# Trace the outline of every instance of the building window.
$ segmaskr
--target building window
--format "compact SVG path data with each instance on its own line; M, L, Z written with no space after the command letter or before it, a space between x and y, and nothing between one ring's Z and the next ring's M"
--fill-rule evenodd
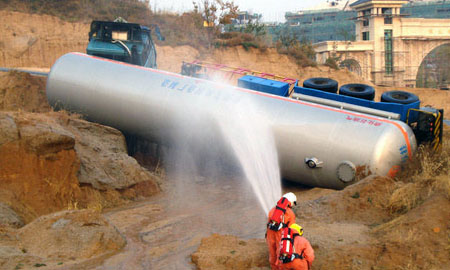
M361 39L366 40L370 40L369 32L368 31L366 32L361 33L363 34L363 38Z
M390 25L391 23L392 25L392 17L388 16L390 17L385 17L384 20L384 24Z
M384 24L392 24L392 8L382 8L382 13L384 16Z
M392 8L382 8L382 14L385 15L392 15Z
M364 17L370 16L371 12L370 9L366 9L368 10L363 10L362 12Z
M363 26L369 26L369 20L364 20L363 22Z
M384 32L385 52L385 74L388 75L392 74L393 72L393 47L392 34L392 30L385 30Z

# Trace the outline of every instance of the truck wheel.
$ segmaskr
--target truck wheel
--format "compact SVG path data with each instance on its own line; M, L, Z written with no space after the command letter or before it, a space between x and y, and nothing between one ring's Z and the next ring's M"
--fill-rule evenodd
M304 81L303 83L303 87L315 89L332 93L336 93L338 88L338 82L332 79L326 78L316 77L318 78L310 78Z
M375 92L374 88L368 85L362 84L347 84L342 86L341 86L339 90L339 94L342 95L358 98L369 100L373 100L375 96Z
M408 104L413 103L419 101L419 98L414 94L408 92L395 90L394 91L390 91L386 92L381 95L381 102Z

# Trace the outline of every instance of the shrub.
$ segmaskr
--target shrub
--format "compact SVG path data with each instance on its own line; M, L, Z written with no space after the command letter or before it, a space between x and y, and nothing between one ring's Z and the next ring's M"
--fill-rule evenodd
M394 191L390 198L388 207L391 212L397 212L404 213L416 207L424 201L434 193L443 193L450 201L450 144L448 140L444 140L442 150L436 153L428 147L421 146L418 150L413 160L406 164L406 165L399 174L396 179L401 183L400 187ZM450 132L447 132L448 139Z
M310 42L306 41L307 40L300 41L298 36L294 33L290 32L289 28L285 28L280 31L279 38L276 44L277 51L282 54L285 54L295 59L297 64L302 67L312 66L316 66L315 57L315 52Z
M338 58L336 57L331 57L327 58L324 65L334 69L337 70L339 69L339 67L337 63Z

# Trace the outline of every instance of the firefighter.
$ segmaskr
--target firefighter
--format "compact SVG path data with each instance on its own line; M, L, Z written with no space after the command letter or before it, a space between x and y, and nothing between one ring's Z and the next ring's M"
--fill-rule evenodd
M303 233L303 228L297 224L293 224L288 228L292 229L288 232L287 228L283 231L281 240L279 253L280 255L279 260L280 270L307 270L311 269L311 266L314 259L314 251L308 240L306 238L302 237Z
M277 206L271 209L268 215L268 221L266 235L266 241L268 246L269 252L269 260L272 270L278 270L278 255L279 245L281 238L281 229L295 223L295 215L292 210L292 206L296 204L297 199L295 194L291 192L288 193L284 194L282 198L278 201Z

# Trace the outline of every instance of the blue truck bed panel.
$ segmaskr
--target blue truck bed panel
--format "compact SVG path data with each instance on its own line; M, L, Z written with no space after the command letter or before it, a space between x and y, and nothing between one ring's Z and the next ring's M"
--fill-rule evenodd
M335 94L313 89L295 86L293 91L296 93L337 101L365 107L389 112L398 113L401 117L401 121L406 122L408 115L408 110L412 109L420 109L420 101L409 104L390 103L384 102L378 102L347 96ZM417 121L418 114L415 110L410 110L409 117L408 121L409 123Z
M281 96L287 96L289 91L289 85L288 83L272 80L258 77L249 75L246 75L238 79L238 86L241 87L254 90L271 94Z

